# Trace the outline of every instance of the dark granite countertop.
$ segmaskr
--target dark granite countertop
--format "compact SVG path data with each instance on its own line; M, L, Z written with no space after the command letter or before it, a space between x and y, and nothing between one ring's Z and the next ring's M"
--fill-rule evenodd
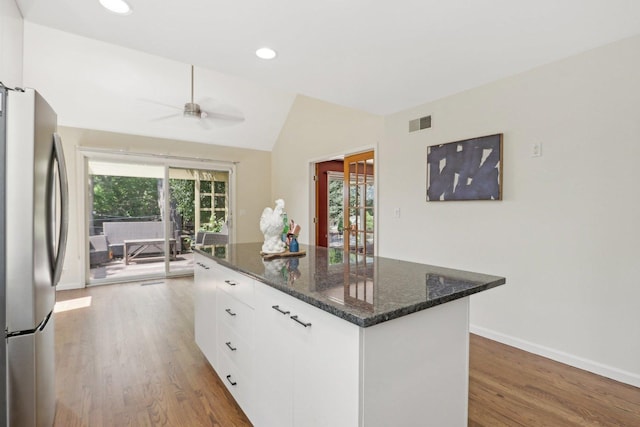
M300 245L300 251L306 251L306 256L263 260L260 254L262 243L244 243L194 249L224 266L237 271L361 327L367 327L483 291L506 283L506 278L380 257L365 256L352 254L345 260L345 254L341 249L337 249Z

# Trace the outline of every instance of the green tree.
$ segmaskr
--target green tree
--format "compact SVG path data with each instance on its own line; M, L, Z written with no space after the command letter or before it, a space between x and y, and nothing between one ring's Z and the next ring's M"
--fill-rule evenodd
M93 210L95 215L102 216L137 217L160 216L160 208L158 202L158 178L127 177L117 176L93 175Z
M330 220L337 220L338 230L342 232L343 226L343 189L344 185L342 180L329 180L329 211L328 213Z
M195 197L195 180L174 179L170 179L170 187L171 201L176 203L176 210L182 217L184 223L194 223L195 219L194 205Z

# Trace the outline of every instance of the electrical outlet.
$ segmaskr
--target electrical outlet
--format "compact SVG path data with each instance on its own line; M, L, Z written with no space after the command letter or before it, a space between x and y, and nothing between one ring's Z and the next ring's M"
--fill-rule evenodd
M394 211L394 217L396 218L400 218L400 208L395 208Z
M534 143L533 143L531 147L531 156L534 157L540 157L542 154L542 143L538 142Z

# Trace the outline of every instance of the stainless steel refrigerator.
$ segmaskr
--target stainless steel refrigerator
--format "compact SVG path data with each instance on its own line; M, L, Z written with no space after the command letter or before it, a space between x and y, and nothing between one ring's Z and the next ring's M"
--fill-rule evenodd
M68 228L67 181L61 142L57 134L57 115L44 99L33 89L7 88L0 83L0 314L0 320L5 326L5 345L0 347L0 422L12 427L51 426L55 417L54 346L54 321L55 287L61 276Z

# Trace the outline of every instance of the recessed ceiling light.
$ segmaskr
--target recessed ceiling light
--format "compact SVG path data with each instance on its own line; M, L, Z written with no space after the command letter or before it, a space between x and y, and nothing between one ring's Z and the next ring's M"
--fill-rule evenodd
M124 0L99 0L100 4L108 10L114 13L122 15L126 15L131 14L132 10L129 4Z
M272 59L276 57L276 52L272 49L267 47L263 47L256 50L256 56L257 56L262 59L268 59L266 60Z

